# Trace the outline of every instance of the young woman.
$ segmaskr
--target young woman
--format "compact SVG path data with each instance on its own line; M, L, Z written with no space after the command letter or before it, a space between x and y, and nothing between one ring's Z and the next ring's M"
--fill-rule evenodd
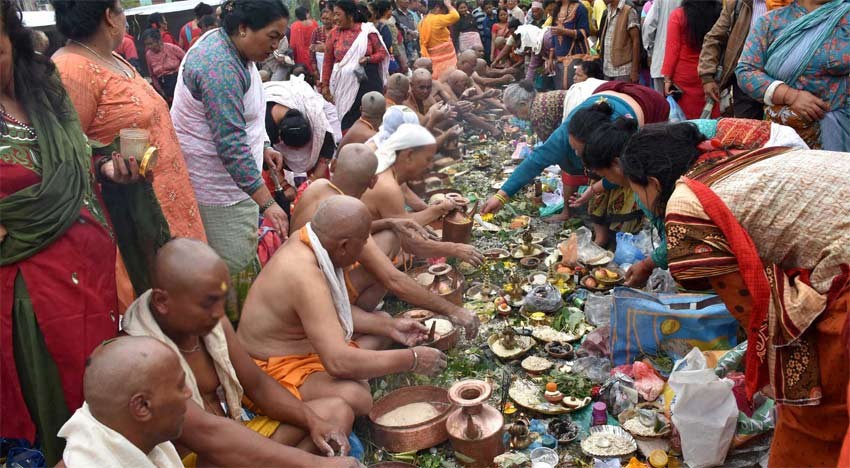
M476 18L472 15L467 1L460 1L455 5L461 18L452 27L452 37L455 44L456 50L460 53L477 46L482 47L481 35L478 29Z
M498 56L501 49L496 47L496 39L500 37L506 40L510 33L508 29L509 14L506 8L502 7L498 9L498 22L492 25L491 32L492 44L490 54L491 59L495 59Z
M310 43L311 61L313 70L315 70L317 80L322 80L322 72L325 53L325 44L328 34L333 27L333 11L327 3L322 9L321 14L321 25L312 32Z

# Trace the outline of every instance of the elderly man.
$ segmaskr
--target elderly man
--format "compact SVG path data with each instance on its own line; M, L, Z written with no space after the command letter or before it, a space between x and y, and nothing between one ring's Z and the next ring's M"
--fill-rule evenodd
M368 211L360 201L352 197L336 195L322 202L310 221L286 242L265 267L249 292L239 336L253 358L286 389L307 401L341 396L357 415L367 414L372 407L372 396L366 380L390 374L409 372L431 375L443 370L446 362L445 355L434 348L419 346L403 349L376 351L371 349L374 336L388 336L409 346L426 339L427 329L418 322L408 319L406 329L395 328L387 316L367 313L349 303L343 271L359 258L369 238L372 223ZM358 340L355 333L368 335Z
M146 337L120 337L106 342L94 350L88 361L84 377L84 403L59 431L58 435L67 441L60 466L72 468L119 466L174 468L183 467L177 451L170 441L180 437L191 393L186 384L186 376L175 353L160 341Z
M385 98L386 102L386 107L388 108L394 105L404 104L408 98L410 89L410 80L405 74L397 73L389 77L387 87Z
M349 129L342 139L339 145L339 149L350 143L365 143L372 136L376 133L382 121L382 118L387 106L384 96L378 92L374 91L365 94L361 101L361 116Z
M187 239L175 239L164 245L157 254L154 266L154 287L140 296L126 312L122 321L123 332L133 336L149 336L162 341L177 354L192 395L186 414L183 434L174 442L186 466L218 465L223 466L353 466L350 459L317 457L309 452L315 450L329 456L347 451L346 436L354 419L351 411L341 398L330 398L304 403L295 398L275 381L260 370L241 345L224 312L224 304L230 287L227 267L218 255L204 243ZM244 424L243 395L251 400L250 406L260 414Z
M474 337L477 332L477 317L470 311L457 306L423 289L411 278L397 269L389 259L399 254L399 247L416 256L429 257L452 256L473 264L480 264L482 257L473 247L465 244L435 242L422 235L423 229L413 221L405 219L382 219L372 221L371 235L358 260L359 266L345 273L349 289L350 302L367 311L374 309L388 290L402 300L415 306L447 316L456 323L466 328L467 337ZM352 144L340 151L330 180L316 180L302 194L289 226L293 233L300 229L312 218L321 203L332 196L342 194L359 199L377 180L376 172L378 161L373 152L366 145ZM440 207L445 210L451 209L455 204L445 200Z
M443 119L447 117L453 119L456 115L452 115L454 108L463 109L471 109L471 104L467 103L457 105L447 86L444 87L439 81L433 80L430 72L425 68L419 68L413 71L411 82L411 87L408 99L403 103L417 113L421 124L427 128L432 129ZM455 104L452 109L442 109L440 113L436 114L430 114L437 103L434 97L435 93L445 103L450 103Z
M468 102L474 103L488 107L501 107L500 103L491 101L491 98L499 94L498 90L492 89L482 93L476 86L470 76L461 70L455 70L448 75L447 84L453 94ZM500 129L486 120L478 116L471 110L458 111L462 116L464 120L472 126L490 133L496 135L500 134Z

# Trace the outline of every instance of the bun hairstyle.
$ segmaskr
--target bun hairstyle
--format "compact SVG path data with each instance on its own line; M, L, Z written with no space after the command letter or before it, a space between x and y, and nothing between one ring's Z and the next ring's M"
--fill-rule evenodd
M683 122L679 123L661 123L647 125L635 133L628 141L620 157L620 164L625 176L632 182L641 186L648 186L651 177L659 181L661 189L655 208L656 212L662 213L673 191L676 181L685 174L700 155L697 145L707 139L693 123Z
M523 107L530 107L531 104L537 93L532 82L527 80L525 80L512 84L505 88L503 96L503 100L506 108L513 113L517 110Z
M68 39L80 41L90 38L95 34L100 26L106 11L110 9L116 10L118 6L118 0L50 0L55 12L55 21L57 30Z
M289 147L298 148L302 147L311 141L312 135L312 129L310 124L304 114L295 109L289 109L281 120L277 127L277 132L279 140Z
M282 18L289 19L289 9L278 0L227 0L222 5L221 24L228 35L232 36L236 34L240 26L244 25L250 29L256 31L264 28L273 22Z
M586 141L584 150L581 156L585 167L591 170L605 169L610 168L622 152L629 140L639 127L635 119L624 117L620 117L612 122L603 124L594 130Z
M601 99L591 106L582 108L578 110L572 115L568 128L568 134L583 142L587 142L594 130L595 130L603 124L610 122L613 115L613 109L606 100Z

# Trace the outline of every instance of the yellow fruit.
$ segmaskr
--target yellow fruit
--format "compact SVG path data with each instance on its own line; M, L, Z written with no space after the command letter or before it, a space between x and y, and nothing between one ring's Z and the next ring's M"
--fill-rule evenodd
M662 450L655 450L650 454L649 461L652 467L657 468L663 468L667 465L668 461L668 457L666 453Z
M607 270L607 275L608 279L617 279L619 275L618 274L617 272L609 270Z
M606 274L605 270L598 270L594 272L594 276L596 279L603 280L607 278L607 274Z

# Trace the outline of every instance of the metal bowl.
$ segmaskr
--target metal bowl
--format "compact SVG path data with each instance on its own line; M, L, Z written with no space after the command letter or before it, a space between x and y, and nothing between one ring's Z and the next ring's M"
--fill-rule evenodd
M387 395L376 402L369 414L374 442L379 446L390 452L405 452L430 448L445 442L449 438L446 426L446 420L453 406L449 399L447 390L439 387L431 386L413 386L399 389ZM438 416L418 424L407 426L384 426L376 422L381 416L395 409L409 404L423 402L432 404L441 412Z
M622 451L614 453L614 451L601 451L593 445L588 443L589 437L584 439L581 444L582 451L589 456L603 458L607 458L626 457L637 451L637 444L633 436L619 426L602 425L591 427L589 431L591 436L598 434L603 434L613 438L621 439L627 442L628 448Z
M422 343L422 345L432 347L445 352L456 346L460 338L459 328L455 325L450 333L439 335L435 334L435 339L428 342ZM402 317L409 318L423 322L430 319L442 319L451 322L448 317L423 309L412 309L401 314Z

